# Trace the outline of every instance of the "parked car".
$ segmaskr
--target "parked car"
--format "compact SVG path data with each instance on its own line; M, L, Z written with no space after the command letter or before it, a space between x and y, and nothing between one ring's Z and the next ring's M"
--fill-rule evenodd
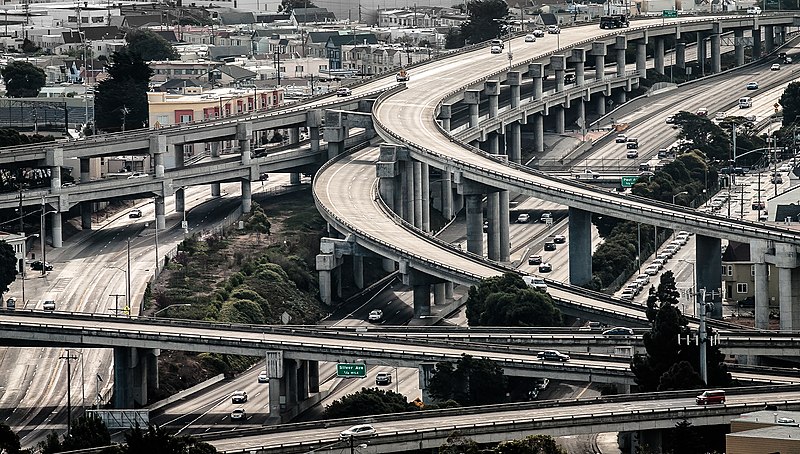
M368 424L359 424L351 427L345 430L340 433L340 438L361 437L371 436L376 434L376 429L372 425Z
M543 360L559 361L564 362L569 361L570 358L569 355L562 353L557 350L545 350L537 353L537 358Z
M658 266L656 265L650 265L644 269L645 273L651 276L658 274L659 270Z
M530 220L530 215L527 213L522 213L520 214L519 214L517 219L516 222L519 223L528 223Z
M555 235L553 238L553 242L557 244L562 244L566 243L566 236L564 235Z
M659 258L655 258L651 263L654 265L656 265L660 268L658 269L663 269L663 266L666 264L667 260Z
M338 89L336 93L338 97L351 96L352 92L350 88L344 87L342 87Z
M368 320L374 322L380 321L382 319L383 315L383 314L382 310L377 309L371 311L368 316Z
M625 327L616 327L607 330L602 333L605 336L631 336L635 334L632 329Z
M237 408L232 411L230 416L231 420L242 420L246 419L246 412L243 408L239 407L240 408Z
M258 376L258 380L257 378L258 383L267 383L269 382L269 378L268 375L266 371L261 371Z
M542 257L539 255L530 255L528 259L528 264L531 265L538 265L542 263Z
M243 403L247 402L248 398L246 391L240 390L236 390L238 391L234 391L231 397L232 399L232 403Z
M376 376L375 381L377 386L378 385L388 385L392 383L392 377L391 373L385 372L379 372Z
M43 263L42 261L38 260L37 260L31 263L31 269L40 271L44 268L45 271L51 271L53 270L53 266L48 262Z
M133 209L128 213L129 218L141 218L142 216L142 211L139 209Z

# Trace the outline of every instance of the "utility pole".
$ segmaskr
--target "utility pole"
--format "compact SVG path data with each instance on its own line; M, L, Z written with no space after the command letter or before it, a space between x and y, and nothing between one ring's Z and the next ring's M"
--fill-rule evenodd
M127 240L127 246L126 250L127 254L127 259L126 288L126 302L128 307L131 308L131 272L130 249L130 236Z
M705 288L702 288L698 294L702 297L700 304L698 341L700 349L700 374L703 381L706 385L708 384L707 351L707 343L713 343L713 340L708 339L706 323L707 309L706 298L707 292ZM712 297L712 302L710 306L714 306L713 298L721 294L715 290L707 293Z
M71 360L77 359L77 356L71 356L68 348L65 356L60 356L59 359L67 359L67 411L68 409L67 418L67 436L69 437L71 434L71 392L70 394L71 386Z

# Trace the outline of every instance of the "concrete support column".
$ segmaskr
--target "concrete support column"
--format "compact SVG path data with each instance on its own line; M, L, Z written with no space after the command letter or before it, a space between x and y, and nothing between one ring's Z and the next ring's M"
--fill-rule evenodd
M604 71L605 67L605 56L607 52L605 43L601 42L593 42L592 53L595 57L595 80L602 80L605 75Z
M499 154L499 135L495 132L489 132L487 137L488 147L488 152L492 154Z
M701 76L705 76L706 58L707 55L705 35L699 31L697 34L697 60L700 65L701 71Z
M489 118L493 118L497 117L498 113L499 105L499 80L489 80L484 83L484 89L485 93L488 98L489 114Z
M414 220L413 225L418 228L422 229L422 163L418 161L413 161L413 200Z
M465 196L467 232L467 251L482 256L483 254L483 234L482 229L483 225L482 198L482 194L471 194Z
M793 322L795 318L794 314L793 303L792 278L792 268L778 267L778 295L780 315L780 330L785 331L789 331L799 329Z
M304 360L299 360L297 368L297 396L298 402L302 402L309 398L309 379L308 362Z
M452 105L448 104L442 104L440 111L440 116L442 127L444 131L449 132L451 129Z
M364 289L364 269L363 256L352 255L353 265L353 278L355 287L359 289Z
M543 64L539 63L528 64L528 72L532 79L532 96L534 100L541 100L543 96L543 78L545 74Z
M500 252L499 261L506 262L510 260L510 253L509 214L509 190L500 190L499 193L499 248Z
M646 47L647 43L646 40L638 40L636 43L636 69L640 74L644 75L646 72Z
M521 127L520 123L516 121L506 126L508 141L507 143L508 147L507 152L509 161L517 163L521 163Z
M683 42L677 42L675 45L675 62L676 66L680 68L685 69L686 65L686 58L685 54L686 48L686 44Z
M241 189L242 197L241 204L243 213L251 213L252 199L251 181L247 180L241 180Z
M661 74L665 74L664 67L664 38L659 37L655 39L654 54L654 68L657 73Z
M331 270L318 270L318 282L320 295L320 299L324 304L329 305L332 303L332 275Z
M745 46L743 42L744 38L744 29L734 29L734 42L736 65L741 66L745 64Z
M718 319L722 319L721 288L721 244L720 239L697 234L696 237L696 289L706 289L707 297L707 302L714 302L714 307L710 317ZM716 292L714 296L712 301L711 292Z
M438 283L434 284L433 291L433 297L434 295L433 302L434 306L443 306L446 302L445 292L445 288L446 284L444 283Z
M134 408L133 396L132 394L133 388L132 377L130 365L131 361L130 356L130 347L113 347L114 361L114 379L113 406L117 409Z
M412 225L414 225L415 212L414 207L414 163L410 160L402 161L403 170L401 174L402 215L404 219Z
M62 247L63 243L62 230L62 214L59 212L51 213L51 230L52 244L53 248L58 248Z
M431 232L430 221L430 175L429 164L425 163L421 163L421 207L422 211L421 218L421 229L426 232Z
M569 208L568 217L569 215L568 232L570 240L569 247L569 264L570 284L581 286L591 281L592 273L592 262L591 257L592 253L591 238L591 212L575 208Z
M319 393L319 362L310 360L306 361L307 365L308 373L308 389L310 393Z
M469 127L472 128L477 127L479 123L479 112L480 94L480 90L466 90L464 94L464 103L469 106Z
M544 116L540 113L536 113L538 114L534 114L534 152L540 153L544 151L543 137L544 135L543 120Z
M290 185L296 186L301 184L301 173L298 173L294 172L289 174L290 178Z
M774 30L774 26L766 25L764 28L764 42L765 50L767 54L771 53L775 49Z
M292 127L288 129L288 143L291 145L298 145L300 142L300 127ZM295 185L299 185L301 180L301 173L294 172L290 174L290 184Z
M606 111L606 98L602 93L598 93L594 96L596 96L596 110L597 114L602 115L600 116L605 115ZM586 119L584 116L584 121L586 121Z
M768 264L761 262L754 263L755 273L754 285L755 287L754 293L755 307L755 329L769 329L769 316L770 312L769 305L769 291L768 268Z
M715 74L721 72L721 38L719 33L715 33L710 36L711 52L711 72Z
M164 161L164 154L166 151L166 136L160 135L154 135L149 137L149 153L153 160L154 166L155 176L159 178L163 177L165 168Z
M519 106L521 95L520 84L521 86L521 75L519 71L511 71L507 73L507 82L510 87L510 96L511 108L516 108Z
M563 134L565 131L565 111L564 107L559 105L560 106L555 106L551 109L555 115L556 133Z
M220 154L221 142L211 142L210 147L211 158L214 159L219 158ZM221 187L220 183L211 183L211 197L219 197L221 194Z
M566 68L566 55L552 55L550 58L550 68L554 71L555 75L556 91L560 92L564 90L564 76Z
M281 422L281 410L286 407L286 382L285 377L279 378L270 378L268 387L269 391L269 411L268 422L277 424Z
M316 127L309 127L309 135L311 151L314 152L318 152L320 148L320 129L317 125Z
M180 188L175 190L175 213L183 213L185 210L185 192L184 188Z
M762 55L762 50L761 31L760 27L756 27L751 31L752 37L752 56L753 60L761 59Z
M413 291L414 313L415 318L422 316L429 316L431 307L430 294L430 284L417 284L413 285Z
M450 171L445 168L442 172L441 190L442 206L442 216L448 221L454 217L453 203L452 178Z
M446 282L445 285L445 297L448 301L453 299L453 288L454 286L452 282Z
M614 98L615 100L618 105L623 104L627 101L627 93L623 90L619 90L615 92L615 96Z
M51 190L56 193L60 191L62 186L61 177L61 169L60 165L50 166L51 180Z
M616 42L614 46L616 53L616 72L617 76L621 76L625 74L626 70L626 57L627 39L625 35L620 35L616 37Z
M251 155L252 147L251 139L252 135L252 123L246 122L237 124L236 133L236 137L241 155L241 161L243 165L249 165L251 160L252 154Z
M160 349L148 349L145 356L146 364L147 389L159 389L160 387L158 376L158 358L160 355Z
M165 203L163 197L155 197L155 208L156 228L160 230L165 229Z
M499 192L492 192L487 195L487 217L486 221L488 222L487 239L487 246L488 258L495 261L499 260L500 254L500 241L499 196Z
M92 202L80 202L81 220L81 228L84 230L91 230L92 226Z

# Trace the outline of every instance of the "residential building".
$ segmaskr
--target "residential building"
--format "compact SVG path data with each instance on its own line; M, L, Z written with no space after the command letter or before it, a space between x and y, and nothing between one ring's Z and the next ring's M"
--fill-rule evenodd
M329 61L328 70L344 69L348 67L343 65L343 61L348 60L353 61L354 59L348 59L343 56L343 46L347 45L351 46L361 46L378 44L376 36L372 33L356 33L354 30L352 34L331 35L326 43L326 56Z
M152 129L156 129L165 126L202 120L206 120L251 112L257 109L270 109L283 104L283 88L255 88L239 89L231 88L207 90L197 87L193 87L189 93L178 93L148 92L149 120ZM253 103L257 98L257 106Z
M722 281L724 298L731 302L744 302L744 306L751 307L755 292L755 263L750 258L750 244L730 241L722 255ZM777 306L778 284L778 272L774 265L769 264L767 277L768 281L768 296L771 306Z
M25 263L24 261L27 253L26 238L24 234L16 233L11 233L0 231L0 240L5 241L14 251L17 261L17 271L20 272L24 267Z
M731 433L726 435L726 446L725 453L730 454L760 454L793 453L800 452L800 439L797 435L800 418L800 412L780 410L765 410L744 414L732 420L730 425Z

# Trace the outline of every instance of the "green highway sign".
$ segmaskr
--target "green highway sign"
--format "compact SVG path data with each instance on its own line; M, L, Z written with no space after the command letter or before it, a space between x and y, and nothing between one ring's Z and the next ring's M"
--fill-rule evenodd
M677 11L678 10L663 10L662 13L662 17L667 18L675 18L678 16Z
M638 179L640 177L636 176L622 176L621 179L621 186L624 188L629 188L633 186Z
M352 378L364 378L366 375L366 365L363 363L355 363L351 364L347 363L337 363L337 377Z

